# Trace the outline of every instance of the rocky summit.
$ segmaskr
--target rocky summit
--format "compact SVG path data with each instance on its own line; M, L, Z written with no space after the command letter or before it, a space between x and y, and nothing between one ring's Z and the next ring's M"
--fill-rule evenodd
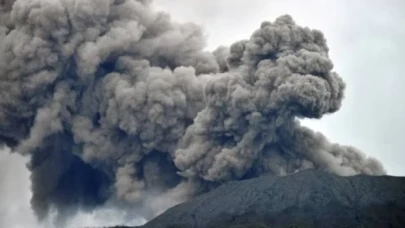
M273 176L264 176L253 179L229 182L206 194L200 196L191 201L175 206L143 226L142 228L189 228L261 227L283 228L326 227L405 227L405 178L401 177L360 175L347 177L343 177L319 171L309 170L281 177Z

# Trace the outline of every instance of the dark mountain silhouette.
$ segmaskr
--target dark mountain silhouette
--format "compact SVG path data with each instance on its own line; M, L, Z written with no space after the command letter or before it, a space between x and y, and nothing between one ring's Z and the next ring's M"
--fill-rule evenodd
M405 178L401 177L381 176L371 176L361 175L349 177L343 177L319 171L310 170L282 177L266 176L248 180L230 182L189 202L175 206L142 227L143 228L186 228L253 227L337 227L405 227Z

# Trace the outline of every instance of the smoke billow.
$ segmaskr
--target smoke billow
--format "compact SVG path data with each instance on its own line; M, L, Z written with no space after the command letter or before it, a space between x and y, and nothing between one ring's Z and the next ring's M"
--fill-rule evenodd
M345 86L341 78L334 72L325 38L321 32L298 26L289 15L281 16L273 22L263 22L248 40L238 41L229 47L221 47L212 53L204 51L205 37L199 26L191 23L182 24L171 21L170 16L161 12L154 12L148 0L2 0L0 10L0 141L19 153L31 157L28 167L31 172L32 196L31 204L39 219L43 219L55 208L62 217L79 208L85 210L110 202L120 205L136 205L145 209L145 215L172 204L171 200L185 200L227 181L250 178L264 174L284 175L306 169L318 169L343 175L364 174L377 175L386 173L381 164L352 147L331 143L322 135L300 125L298 118L319 118L340 108Z

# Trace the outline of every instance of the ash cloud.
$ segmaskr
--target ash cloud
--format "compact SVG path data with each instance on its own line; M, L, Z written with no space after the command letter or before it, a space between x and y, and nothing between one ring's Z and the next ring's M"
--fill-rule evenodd
M29 167L32 184L32 206L39 219L43 219L55 208L62 217L68 217L71 211L89 209L113 201L118 204L139 205L147 216L154 216L153 212L172 203L167 198L183 201L230 180L246 179L264 174L284 175L307 169L318 169L342 175L366 174L381 175L385 173L381 164L355 148L329 142L323 135L300 125L298 118L318 118L339 110L344 96L345 84L334 70L322 32L297 25L289 15L281 16L273 22L263 22L250 38L212 52L204 51L205 37L199 26L191 23L182 24L173 22L168 14L153 11L149 1L142 0L2 0L0 13L0 141L22 155L30 157Z

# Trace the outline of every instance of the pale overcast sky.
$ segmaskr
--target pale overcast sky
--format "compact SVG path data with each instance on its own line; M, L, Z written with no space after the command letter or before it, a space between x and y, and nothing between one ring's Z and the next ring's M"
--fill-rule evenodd
M390 175L405 175L405 142L403 129L405 129L405 89L405 79L402 78L405 71L405 63L401 55L405 52L405 30L403 26L405 19L405 1L400 0L276 0L155 0L156 7L171 13L174 19L180 21L192 21L202 25L208 36L208 49L212 50L220 45L229 45L238 40L248 38L253 31L259 27L261 22L265 20L273 21L277 16L290 13L298 24L323 31L328 41L331 57L335 64L335 69L347 83L346 98L340 111L321 120L305 121L305 124L324 133L331 141L353 145L382 162ZM13 207L0 208L0 227L27 228L34 223L29 207L29 175L24 166L24 160L15 155L11 156L0 152L0 185L9 187L0 189L2 196L2 203ZM84 223L95 224L87 217L80 225Z

